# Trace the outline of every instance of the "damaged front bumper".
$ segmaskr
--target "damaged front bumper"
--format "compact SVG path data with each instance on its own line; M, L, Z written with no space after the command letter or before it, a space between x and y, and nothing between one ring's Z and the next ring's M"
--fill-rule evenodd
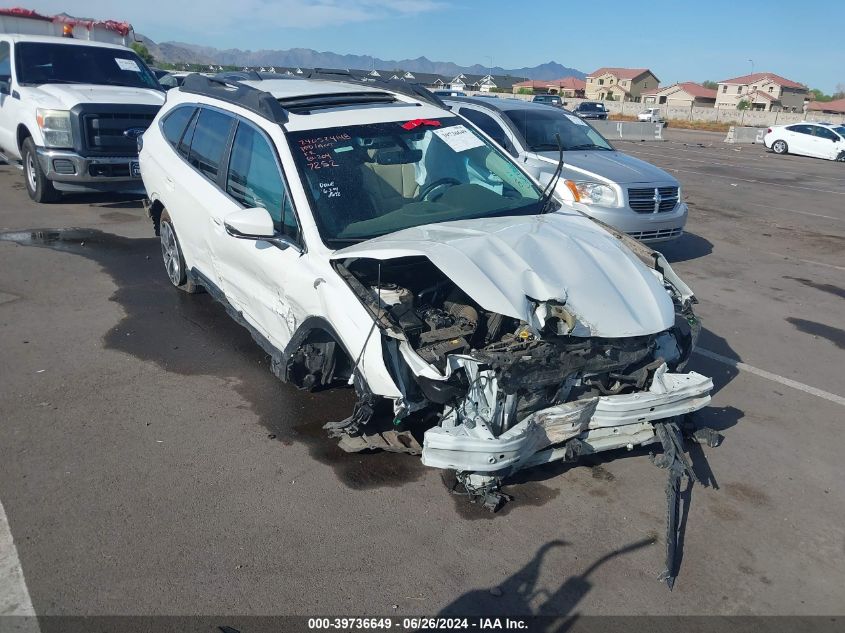
M681 374L668 372L664 363L655 372L650 388L643 392L585 398L536 411L497 437L486 422L460 422L455 412L447 412L441 425L425 431L421 461L427 466L504 477L520 469L586 454L619 448L636 446L658 441L652 422L682 416L708 405L713 384L711 379L695 372ZM577 448L567 445L577 439Z

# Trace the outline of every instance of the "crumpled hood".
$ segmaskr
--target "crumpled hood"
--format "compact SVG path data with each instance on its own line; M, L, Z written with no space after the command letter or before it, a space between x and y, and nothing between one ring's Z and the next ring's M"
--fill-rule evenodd
M42 107L68 110L81 103L133 104L161 106L165 100L164 94L160 91L152 89L117 86L86 84L45 84L35 87L21 87L21 92L25 92L26 96Z
M564 160L566 164L591 173L618 184L651 183L678 186L677 180L667 172L647 162L617 151L589 150L587 151L570 151L564 152ZM559 157L559 152L543 152L538 155L557 164ZM580 177L575 173L574 178Z
M555 300L563 303L590 331L590 335L612 338L654 334L674 325L674 305L658 276L615 238L582 215L561 212L537 216L490 218L441 223L411 228L373 239L335 252L332 259L356 257L384 260L412 256L425 256L483 308L531 323L534 307L528 298L541 301Z

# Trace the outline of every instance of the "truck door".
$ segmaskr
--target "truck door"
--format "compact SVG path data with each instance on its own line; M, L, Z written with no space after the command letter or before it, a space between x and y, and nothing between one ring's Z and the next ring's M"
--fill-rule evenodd
M12 96L11 46L9 42L0 40L0 148L11 158L17 158L17 150L15 138L17 101Z

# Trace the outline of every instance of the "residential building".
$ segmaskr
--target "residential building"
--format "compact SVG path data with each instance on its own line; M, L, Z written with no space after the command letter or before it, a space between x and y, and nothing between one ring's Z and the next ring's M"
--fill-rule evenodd
M613 68L603 67L589 74L586 79L585 95L588 100L602 100L609 99L621 101L640 101L643 93L653 90L659 86L659 80L649 69L643 68L636 69L622 68Z
M585 98L586 81L573 77L565 77L565 78L553 80L528 80L514 83L511 91L515 94L524 89L528 89L535 93L559 94L561 97L578 98Z
M820 112L828 114L845 114L845 98L844 98L826 102L813 101L807 106L807 110L810 111Z
M681 82L667 87L642 94L642 102L649 105L665 105L669 107L714 107L717 96L717 91L693 82Z
M515 77L508 75L504 76L487 74L488 75L470 75L462 73L450 80L448 88L452 90L464 91L464 90L485 92L498 91L512 91L514 84L525 80L525 77Z
M718 82L716 108L723 109L736 109L741 101L747 102L752 110L770 111L803 112L805 102L808 98L808 87L770 72L761 72L729 79Z

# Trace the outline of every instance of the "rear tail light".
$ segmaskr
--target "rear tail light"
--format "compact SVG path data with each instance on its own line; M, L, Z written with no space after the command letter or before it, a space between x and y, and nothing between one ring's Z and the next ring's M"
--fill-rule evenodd
M767 129L767 134L768 134L772 133L772 129L770 128Z

